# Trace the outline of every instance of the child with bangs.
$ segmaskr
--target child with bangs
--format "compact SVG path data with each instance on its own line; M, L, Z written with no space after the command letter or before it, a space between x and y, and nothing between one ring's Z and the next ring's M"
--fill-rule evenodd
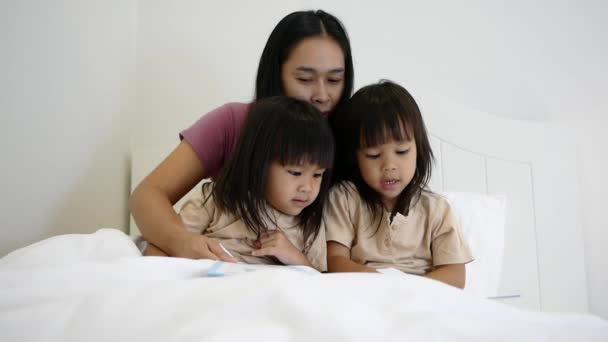
M455 216L448 203L444 198L429 191L427 185L431 175L433 156L426 130L418 105L406 89L388 80L362 88L354 94L343 110L338 112L330 119L335 133L338 159L336 163L337 180L341 181L331 189L324 216L327 242L328 268L330 272L374 272L392 268L407 273L428 277L461 288L465 285L465 264L472 261L471 253L459 230Z
M203 234L206 238L211 253L222 256L222 260L255 264L303 265L312 267L319 271L326 271L326 248L325 231L322 226L322 211L328 192L334 155L334 139L328 122L314 106L306 102L283 96L261 99L251 106L232 157L224 166L215 182L203 183L201 196L188 200L178 214L188 231ZM163 251L150 244L144 255L164 255Z

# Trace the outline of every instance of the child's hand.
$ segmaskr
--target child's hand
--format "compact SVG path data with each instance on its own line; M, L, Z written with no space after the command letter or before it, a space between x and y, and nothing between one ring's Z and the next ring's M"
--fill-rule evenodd
M253 256L273 256L286 265L301 265L312 266L308 260L288 239L282 231L278 230L272 230L261 234L259 240L253 241L253 247L257 249L254 249L251 254Z

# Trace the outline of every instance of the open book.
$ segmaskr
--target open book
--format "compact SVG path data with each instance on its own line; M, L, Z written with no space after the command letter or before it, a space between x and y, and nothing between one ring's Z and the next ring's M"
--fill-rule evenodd
M277 269L288 270L309 274L319 274L321 273L309 266L297 265L272 265L239 263L233 263L221 261L216 261L211 266L207 272L207 276L212 277L218 277L227 276L244 273L257 271Z

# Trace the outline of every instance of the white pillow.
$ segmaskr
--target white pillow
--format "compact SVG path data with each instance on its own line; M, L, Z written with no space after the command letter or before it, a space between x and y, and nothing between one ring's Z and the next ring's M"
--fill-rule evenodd
M459 222L461 231L470 248L475 260L466 265L466 282L465 291L481 297L494 297L499 296L499 286L504 254L506 207L506 197L474 193L454 192L443 192L442 195L446 197L452 207Z

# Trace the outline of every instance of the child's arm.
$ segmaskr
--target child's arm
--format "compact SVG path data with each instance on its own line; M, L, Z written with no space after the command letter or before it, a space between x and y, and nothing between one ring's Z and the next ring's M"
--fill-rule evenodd
M430 218L432 229L432 240L431 245L432 261L435 266L433 270L425 275L426 277L437 280L462 289L465 285L465 264L473 260L471 253L467 244L460 232L458 220L446 199L439 197L435 197L436 201L434 211L435 215Z
M447 284L458 288L463 289L465 285L465 277L466 273L464 264L451 264L447 265L441 265L434 268L434 270L424 275L425 277L440 281Z
M327 256L328 272L377 272L375 269L359 264L350 259L350 249L347 247L337 242L333 241L327 241Z

